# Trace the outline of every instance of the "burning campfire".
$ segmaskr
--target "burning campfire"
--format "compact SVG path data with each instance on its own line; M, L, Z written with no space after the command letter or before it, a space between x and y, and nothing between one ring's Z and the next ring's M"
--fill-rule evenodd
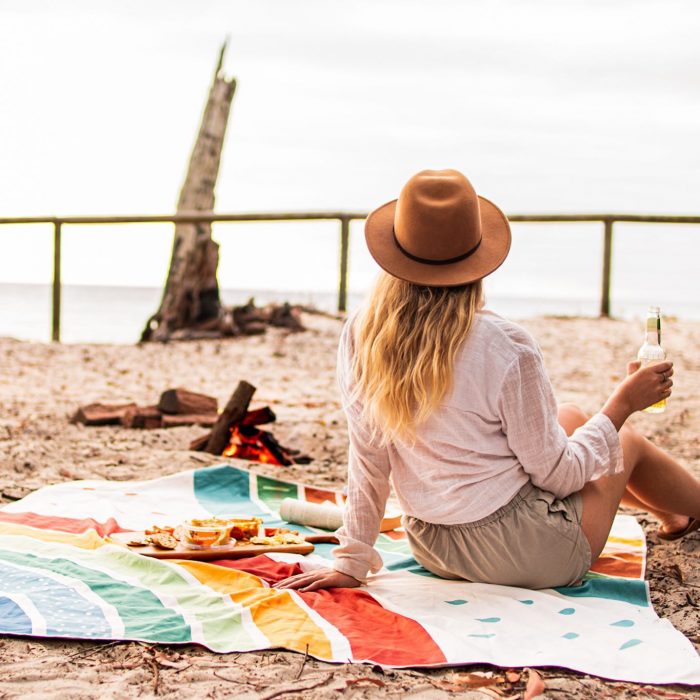
M262 430L254 426L242 424L231 427L231 435L229 443L224 449L222 456L232 457L282 466L287 466L297 463L309 463L311 459L300 455L299 451L284 448L275 438L271 432Z
M282 466L288 466L294 464L307 464L311 462L311 458L294 449L282 446L269 431L262 430L258 426L276 421L276 416L268 406L251 411L247 410L256 387L242 381L238 385L226 407L219 417L211 432L196 439L190 445L190 450L197 450L215 454Z
M223 411L219 413L216 398L178 388L164 391L157 405L141 406L134 404L92 404L80 407L72 418L72 422L88 425L100 425L119 424L128 428L155 429L197 424L211 427L211 431L191 442L189 449L213 454L282 466L311 463L311 458L294 449L282 446L270 432L259 428L276 420L274 412L268 406L249 411L248 407L256 388L241 380Z

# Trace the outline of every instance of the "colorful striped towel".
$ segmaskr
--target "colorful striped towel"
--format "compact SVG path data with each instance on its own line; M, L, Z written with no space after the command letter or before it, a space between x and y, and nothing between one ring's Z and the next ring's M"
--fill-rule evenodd
M228 466L219 466L141 482L78 481L46 487L0 511L0 632L16 635L177 643L196 642L218 652L281 648L308 653L325 661L421 667L485 663L508 667L531 666L560 666L612 679L646 683L700 683L700 661L689 641L653 611L643 577L645 548L642 530L631 516L618 516L605 552L580 587L537 591L438 579L416 565L401 531L381 535L377 544L387 566L364 587L302 594L271 588L269 584L295 572L329 564L331 545L320 545L312 556L275 554L209 563L151 560L108 541L110 532L145 529L153 524L176 524L185 518L236 512L261 516L271 525L280 524L276 510L285 496L319 502L341 500L341 494L275 479Z

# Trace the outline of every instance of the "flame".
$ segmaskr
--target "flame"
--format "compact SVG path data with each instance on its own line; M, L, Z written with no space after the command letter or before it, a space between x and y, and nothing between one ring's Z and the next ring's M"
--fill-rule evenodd
M236 425L231 428L231 435L229 443L222 453L223 456L232 457L281 466L286 466L284 462L280 461L276 456L264 443L267 436L273 440L271 434L251 426Z

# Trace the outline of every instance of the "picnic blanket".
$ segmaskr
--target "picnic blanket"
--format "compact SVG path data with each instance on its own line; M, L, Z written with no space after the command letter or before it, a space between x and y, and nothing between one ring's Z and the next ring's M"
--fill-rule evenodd
M342 502L342 494L264 476L229 466L216 466L138 482L80 481L45 487L0 510L0 633L95 640L135 640L166 643L197 643L219 652L282 648L307 653L324 661L373 663L388 667L420 667L488 663L506 667L560 666L612 679L646 683L700 683L700 661L691 643L653 610L644 578L645 546L641 527L630 516L618 516L604 553L581 586L534 591L512 587L443 580L428 573L413 560L402 531L381 534L377 543L386 567L361 588L301 593L270 588L270 584L294 573L329 564L331 545L318 545L313 555L268 554L251 558L207 563L150 559L109 541L110 533L145 529L154 524L177 524L186 518L237 513L261 516L272 526L281 524L277 510L283 498Z

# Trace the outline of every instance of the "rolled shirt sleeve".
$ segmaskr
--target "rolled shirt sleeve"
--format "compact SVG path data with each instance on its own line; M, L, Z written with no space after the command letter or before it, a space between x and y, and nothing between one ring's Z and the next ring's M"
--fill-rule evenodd
M389 467L386 455L382 455L380 450L375 450L359 443L351 431L349 455L347 500L343 518L343 526L336 532L341 545L332 551L335 558L333 568L362 581L366 580L368 572L376 573L383 567L382 558L373 546L378 536L389 493Z
M349 340L349 322L341 337L338 355L338 381L348 425L349 442L347 499L343 517L343 526L336 532L341 545L332 551L335 559L332 567L361 581L366 581L368 572L376 573L384 566L380 555L373 546L378 536L390 490L389 478L391 469L386 447L379 445L377 438L362 420L360 405L349 396L349 356L347 344Z
M540 352L535 348L523 347L505 374L498 401L498 408L508 444L535 486L546 490L561 498L580 490L587 482L608 474L618 473L623 470L622 452L618 433L608 417L598 413L568 437L558 421L558 408L551 385L545 370Z

